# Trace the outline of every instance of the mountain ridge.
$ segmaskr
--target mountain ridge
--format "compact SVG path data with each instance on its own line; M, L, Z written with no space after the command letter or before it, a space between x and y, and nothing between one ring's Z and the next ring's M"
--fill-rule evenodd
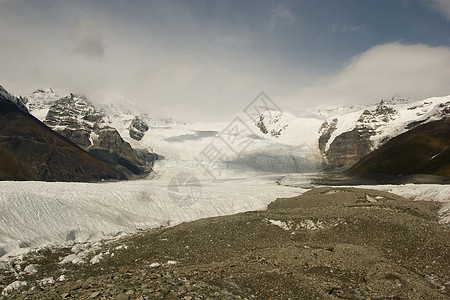
M0 180L34 180L57 181L98 181L106 179L125 179L124 175L107 164L89 154L67 139L53 131L19 105L20 99L15 98L9 94L5 94L3 87L0 96L0 154Z
M405 101L382 101L377 105L364 108L363 111L355 111L344 115L332 116L325 120L320 130L319 145L322 155L329 166L341 168L347 168L354 164L365 155L381 146L394 137L411 129L420 124L442 119L449 115L450 109L450 96L444 97L433 97L418 101L413 102Z
M395 137L379 148L371 152L362 158L345 173L348 175L381 180L382 182L397 181L409 175L420 174L447 177L450 184L450 118L444 118L444 119L419 125L402 134Z

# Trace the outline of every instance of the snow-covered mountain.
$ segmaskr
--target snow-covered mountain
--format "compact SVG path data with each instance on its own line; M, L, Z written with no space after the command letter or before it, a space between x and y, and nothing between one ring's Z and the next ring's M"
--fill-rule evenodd
M149 154L149 160L142 159L129 143L124 140L116 129L110 125L110 120L103 110L99 109L89 101L86 97L72 94L64 96L60 96L51 88L37 90L27 97L23 98L31 114L38 118L48 126L93 155L114 165L131 178L136 175L141 175L146 173L151 163L151 154ZM144 124L140 124L135 121L132 126L143 128Z
M152 122L151 118L145 113L139 113L130 108L133 105L128 105L128 106L115 103L106 103L99 108L105 113L107 123L112 127L117 129L121 135L127 142L132 143L135 141L140 141L146 133L148 131L150 122Z
M87 150L100 147L99 140L104 139L105 132L114 132L135 149L136 154L131 160L152 161L156 152L160 158L164 158L174 161L190 161L202 165L208 173L212 167L221 172L225 169L235 169L248 168L260 171L275 172L313 172L321 169L326 165L337 167L349 166L355 163L362 157L394 137L408 130L418 124L442 118L449 113L450 97L436 97L414 102L409 99L394 97L374 105L362 106L352 106L322 109L310 117L299 117L280 110L263 109L257 113L250 114L243 112L232 116L229 122L198 122L187 124L164 120L152 120L147 114L134 111L127 102L95 106L84 97L71 94L61 98L53 89L40 89L24 99L30 112L52 128L73 140ZM121 152L120 148L113 151Z
M45 120L47 114L51 105L61 98L61 96L57 94L54 90L50 88L44 89L39 89L35 91L29 96L24 98L26 106L27 106L29 111L36 117L41 121Z
M132 110L131 105L109 104L95 106L85 97L72 94L62 97L50 88L38 90L25 98L30 112L56 131L70 139L85 149L91 152L104 144L105 132L117 131L126 143L131 145L141 161L151 161L155 158L151 153L157 153L159 157L175 161L193 162L206 168L223 169L221 168L236 169L248 168L261 171L276 172L297 172L314 171L321 168L320 154L317 150L317 128L322 120L311 118L298 118L292 115L276 113L266 110L253 119L243 113L233 116L230 122L199 123L185 124L165 119L153 120L147 115ZM299 129L305 132L301 135L297 134Z
M350 166L355 163L363 156L376 149L394 137L399 135L420 124L441 119L447 117L450 111L450 96L444 97L435 97L413 102L409 102L403 99L399 99L388 101L381 101L380 103L360 109L347 111L341 114L328 116L320 128L319 148L323 156L327 163L333 166Z
M196 157L203 161L230 162L227 167L243 167L272 172L308 172L320 170L326 165L337 167L350 166L362 157L398 135L420 124L444 118L449 114L450 96L429 98L419 101L410 101L409 99L397 98L371 105L356 107L347 107L324 111L310 117L300 117L284 112L269 112L265 110L251 118L243 114L230 118L230 122L214 123L172 124L153 125L141 141L150 145L158 153L173 160L191 160Z

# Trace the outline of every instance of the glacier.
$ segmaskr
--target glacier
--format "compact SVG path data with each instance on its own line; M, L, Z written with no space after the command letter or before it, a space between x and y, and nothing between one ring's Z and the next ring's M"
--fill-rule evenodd
M0 256L7 254L17 254L34 248L64 245L114 237L144 229L162 227L207 217L232 214L250 210L264 209L267 204L278 197L288 197L298 194L298 189L278 186L272 176L264 176L249 179L243 174L239 177L217 180L209 179L201 181L201 193L184 203L170 194L174 190L170 185L172 178L181 172L179 168L172 168L161 161L155 168L164 170L164 172L155 171L154 179L118 182L90 183L32 182L0 182ZM182 170L191 174L194 170L200 179L203 173L202 169L194 169L194 162L191 167L187 166ZM179 186L189 193L190 186Z
M218 180L204 175L204 170L196 162L160 161L155 166L155 171L152 179L117 182L89 183L35 182L0 182L0 255L3 259L38 248L64 246L117 237L142 230L175 225L180 223L208 217L227 215L247 211L265 209L269 203L280 197L290 197L298 195L306 191L309 184L307 175L303 178L304 186L296 187L275 183L283 174L248 171L241 169L227 169ZM442 223L450 223L450 185L409 185L360 186L387 191L417 200L430 200L443 202L444 206L440 211ZM198 181L191 182L176 182L172 180L184 172Z

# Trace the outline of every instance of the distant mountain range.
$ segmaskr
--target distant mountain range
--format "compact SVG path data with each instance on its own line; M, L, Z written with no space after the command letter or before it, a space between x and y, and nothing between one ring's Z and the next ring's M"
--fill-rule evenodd
M413 101L409 99L393 98L373 105L333 108L320 111L307 117L298 117L285 112L273 112L265 110L251 118L241 114L231 122L195 123L191 124L177 123L170 120L153 120L148 115L134 112L126 105L110 104L96 105L84 96L73 94L60 96L52 88L40 89L25 97L14 97L2 89L1 95L30 118L34 116L51 129L99 160L106 163L118 172L113 178L141 178L149 173L155 160L159 157L174 162L191 162L196 165L204 163L229 170L252 169L256 171L281 173L298 172L314 172L322 170L347 170L361 160L367 161L366 154L381 153L379 160L384 160L385 152L373 151L393 143L395 137L408 132L420 132L420 126L447 119L450 111L450 96L429 98L421 101ZM361 162L347 173L357 176L365 176L365 172L383 171L363 167ZM399 165L395 173L390 169L382 172L394 175L405 174L409 166ZM212 158L204 155L213 145L221 154ZM444 172L430 169L429 163L426 168L429 175L449 176ZM230 137L246 146L231 145ZM445 137L440 143L441 147L449 147ZM424 172L426 169L416 168L410 172ZM441 128L448 128L448 122L442 122ZM436 142L424 139L423 144ZM233 133L227 132L230 128L236 129ZM404 149L411 147L405 144Z

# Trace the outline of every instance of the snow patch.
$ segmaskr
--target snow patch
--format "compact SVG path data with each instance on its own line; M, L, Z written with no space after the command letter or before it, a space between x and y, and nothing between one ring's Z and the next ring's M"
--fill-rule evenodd
M324 222L320 221L316 221L308 219L300 221L297 225L294 221L288 220L290 221L283 222L285 221L273 220L266 220L272 225L273 225L277 226L286 231L303 229L314 230L318 230L336 226L343 222L343 220L338 220L335 222L331 224L325 224Z
M325 224L323 222L319 221L315 221L307 219L307 220L302 221L299 223L299 227L311 230L316 230L323 229L325 228Z
M24 272L30 274L28 275L32 275L38 272L37 267L37 265L35 264L29 264L31 265L27 265L24 269Z
M372 198L371 196L366 194L366 199L368 202L375 203L377 202L377 198L376 200L373 196Z
M89 140L91 144L88 148L93 146L96 140L97 141L99 137L99 135L97 134L93 131L90 133Z
M44 278L39 281L38 282L41 287L48 285L54 284L55 282L54 278L52 277L48 277Z
M284 222L285 221L273 220L268 220L270 224L280 227L282 229L287 231L292 229L292 221Z
M64 257L60 263L61 264L71 263L76 264L81 264L85 263L84 259L80 256L76 254L71 254L65 257Z
M152 263L148 266L152 268L157 268L161 266L162 264L158 262L153 262L155 263Z
M102 253L99 254L94 256L90 261L91 264L95 264L100 262L100 261L104 259L104 254Z
M65 275L63 274L59 276L57 280L58 281L63 282L61 281L66 281L67 279Z
M19 290L28 285L26 281L15 281L13 282L3 289L2 294L4 296L6 296L11 293L15 291L15 290Z
M128 246L126 245L120 245L116 247L115 246L115 250L128 249Z

